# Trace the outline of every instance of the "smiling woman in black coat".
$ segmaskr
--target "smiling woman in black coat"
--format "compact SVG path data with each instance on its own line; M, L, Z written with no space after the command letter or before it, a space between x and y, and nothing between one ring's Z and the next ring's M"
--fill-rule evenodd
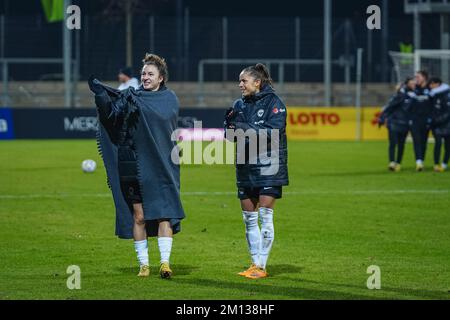
M238 142L237 150L236 171L238 194L240 200L246 231L246 237L252 261L250 268L238 274L253 279L267 277L266 266L268 258L274 239L273 213L276 199L282 198L282 186L288 185L286 123L287 108L282 101L275 93L272 87L272 81L268 69L262 63L245 68L239 75L239 87L242 93L242 98L237 100L232 108L227 111L225 119L226 138L235 141L233 136L241 129L257 139L245 138ZM261 141L267 141L267 149L261 146ZM240 142L244 143L244 148L239 147ZM258 224L258 216L261 223L261 230Z

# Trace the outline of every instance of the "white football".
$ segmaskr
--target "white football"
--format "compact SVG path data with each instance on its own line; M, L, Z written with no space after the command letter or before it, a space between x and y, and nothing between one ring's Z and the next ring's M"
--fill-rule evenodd
M86 160L84 160L81 165L82 169L85 173L90 173L95 171L96 167L96 162L94 160L88 159Z

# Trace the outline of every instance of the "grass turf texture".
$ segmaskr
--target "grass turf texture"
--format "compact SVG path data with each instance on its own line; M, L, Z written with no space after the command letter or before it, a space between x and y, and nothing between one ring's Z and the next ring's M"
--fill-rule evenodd
M150 241L151 277L137 278L138 269L132 241L117 239L114 235L114 206L106 185L104 167L97 153L95 140L79 141L0 141L0 299L450 299L450 293L450 174L431 172L432 146L429 150L426 172L415 173L411 144L407 145L403 170L398 173L387 172L387 142L289 142L289 169L291 185L284 189L284 198L277 203L275 210L275 240L268 266L269 278L257 280L246 279L235 275L250 264L240 207L236 194L234 168L230 165L186 165L182 167L182 199L187 216L182 225L182 232L175 237L171 260L174 273L173 280L163 280L158 277L159 253L154 237ZM67 290L68 265L78 265L81 269L81 290ZM366 286L369 265L378 265L381 269L381 290L369 290ZM98 169L92 174L82 173L80 163L88 157L97 161Z

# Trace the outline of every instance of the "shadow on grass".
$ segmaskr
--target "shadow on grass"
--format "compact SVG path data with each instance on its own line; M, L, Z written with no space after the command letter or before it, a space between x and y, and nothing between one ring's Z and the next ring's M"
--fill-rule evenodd
M285 274L297 274L301 273L303 268L298 266L286 264L273 264L275 265L270 265L267 270L270 276L275 276Z
M178 276L189 275L193 272L200 268L189 265L179 264L172 264L171 267L173 271L174 276ZM116 269L125 274L137 274L139 270L138 271L138 267L129 267L123 268L124 267ZM158 273L159 271L159 267L155 266L150 266L150 272L154 274Z
M396 293L400 295L397 299L402 299L406 296L413 296L417 298L424 299L450 299L450 292L444 291L438 291L423 289L399 288L386 287L381 284L381 289L376 291L383 292L387 292ZM317 284L335 287L353 288L358 289L365 288L363 283L361 286L335 283L327 283L310 280L289 279L291 280L306 283Z
M380 299L403 299L410 296L420 299L450 299L450 293L444 291L426 290L422 290L407 288L395 288L382 286L380 290L371 291L377 294L377 296L331 290L327 290L304 288L306 284L320 285L324 287L335 288L343 288L354 289L362 291L367 290L364 284L359 286L348 284L330 283L310 280L296 279L281 276L280 279L300 282L298 287L275 286L272 281L277 281L273 277L285 274L298 274L302 272L303 268L298 266L286 264L276 264L270 266L269 273L271 277L267 279L256 280L251 280L247 283L233 282L208 279L179 279L181 283L236 290L247 292L249 296L253 295L256 299L258 294L278 295L284 296L288 299L306 299L357 300ZM384 297L380 296L383 292L394 293L398 295L395 297ZM267 280L272 282L269 284L262 283ZM248 279L239 278L245 281Z
M248 281L248 283L235 282L207 279L177 279L178 283L214 288L218 288L236 290L244 292L250 297L257 299L259 294L268 295L272 298L274 296L283 296L287 299L328 299L335 300L339 299L352 300L359 300L378 299L375 297L328 290L312 289L308 288L296 287L279 286L272 284L262 284L266 279L257 280L243 279L244 281Z

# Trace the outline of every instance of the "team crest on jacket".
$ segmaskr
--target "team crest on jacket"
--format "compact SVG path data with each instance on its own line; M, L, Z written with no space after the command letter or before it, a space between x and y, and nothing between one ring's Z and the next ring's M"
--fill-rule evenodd
M276 107L273 108L273 113L276 114L279 112L279 109Z
M263 109L259 109L257 113L258 117L262 117L264 113L264 110Z

